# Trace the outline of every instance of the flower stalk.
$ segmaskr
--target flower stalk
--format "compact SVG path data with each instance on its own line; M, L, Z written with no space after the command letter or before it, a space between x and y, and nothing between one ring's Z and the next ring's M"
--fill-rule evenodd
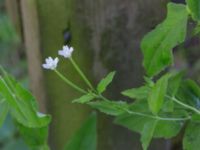
M80 93L87 94L87 92L81 88L76 85L64 76L57 70L56 69L54 70L57 75L66 83L73 88L80 92Z
M70 60L72 64L76 70L82 78L87 85L91 88L91 90L95 91L95 90L91 83L84 74L76 63L73 59L74 58L70 57Z

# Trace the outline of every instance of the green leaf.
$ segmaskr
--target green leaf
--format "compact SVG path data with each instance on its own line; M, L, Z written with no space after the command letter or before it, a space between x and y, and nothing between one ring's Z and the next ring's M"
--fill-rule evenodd
M5 102L5 99L4 101L0 101L0 128L4 122L5 119L7 115L9 110L9 106L8 103Z
M200 1L198 0L186 0L188 9L189 9L190 14L191 12L192 18L196 21L200 21Z
M91 93L87 93L89 94L84 95L81 97L72 101L74 103L79 103L83 104L89 102L95 98L95 96Z
M51 119L50 116L39 113L37 111L36 101L34 97L24 88L12 78L6 75L5 80L2 77L0 80L0 91L1 95L5 98L5 100L8 104L10 108L11 114L17 121L25 126L30 127L40 127L47 126L50 122Z
M173 112L174 110L174 105L175 107L174 101L170 98L166 98L163 105L162 110L164 112Z
M192 122L190 122L186 128L183 140L183 146L184 150L199 150L200 146L200 123Z
M182 102L191 106L196 107L194 108L199 109L200 107L200 88L198 84L191 80L185 80L182 82L177 94L176 93L176 98L180 100Z
M199 122L200 124L200 115L199 114L195 114L191 116L193 117L191 118L193 122Z
M156 138L164 138L169 139L178 135L179 131L180 132L183 125L184 124L180 121L167 121L162 120L158 121L158 122L156 126L156 131L155 129L153 137Z
M192 34L192 36L195 36L199 34L200 32L200 24L199 24L193 29Z
M123 114L123 115L118 116L115 121L116 124L123 126L134 132L138 132L138 133L142 134L143 129L145 125L152 121L152 119L147 117L143 117L136 115L127 114ZM182 123L177 121L171 121L159 120L156 125L155 130L153 136L155 138L166 138L168 139L173 137L177 135L180 131L182 127Z
M168 83L168 87L167 92L171 97L175 96L180 86L180 84L182 80L183 76L183 72L179 72L177 73L173 73L169 79Z
M157 114L159 112L163 105L163 101L167 90L168 80L170 75L168 74L166 74L157 81L152 88L149 95L148 100L149 107L151 111L153 114Z
M182 127L182 122L177 121L159 120L147 117L148 116L142 116L135 114L131 114L125 113L116 117L115 122L116 124L121 125L131 130L132 131L137 132L141 134L144 129L145 125L153 121L157 121L157 123L154 132L153 137L158 138L171 138L177 135L180 131ZM139 101L137 102L130 107L131 111L138 112L148 115L151 115L150 111L148 109L148 104L144 101Z
M148 95L150 91L150 88L147 86L142 86L142 87L130 89L124 91L121 93L125 96L127 96L134 99L139 100L143 99L147 99Z
M96 150L97 146L97 130L96 125L97 120L96 115L92 114L89 118L84 124L71 139L66 146L64 150Z
M98 101L94 102L90 102L89 105L94 108L99 110L100 111L109 115L111 115L115 116L119 115L123 113L127 110L128 106L129 105L125 102L119 101Z
M111 83L114 77L116 72L112 72L110 73L104 78L103 78L97 86L97 91L100 93L104 92L109 84Z
M36 128L29 128L22 125L18 123L17 126L22 137L26 143L31 149L38 150L48 150L47 142L48 138L48 127Z
M172 3L168 3L168 11L167 18L152 31L146 35L142 41L141 46L144 57L143 65L144 65L146 72L148 76L153 76L157 74L164 69L164 68L173 63L172 49L176 46L181 43L185 40L187 24L188 13L187 12L185 5Z
M142 129L141 139L143 150L147 150L148 147L150 143L153 136L154 132L157 122L157 119L156 121L152 121L145 124L143 130Z

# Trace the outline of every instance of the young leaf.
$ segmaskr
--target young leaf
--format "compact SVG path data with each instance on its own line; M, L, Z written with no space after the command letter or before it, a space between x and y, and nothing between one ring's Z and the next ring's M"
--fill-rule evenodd
M171 64L172 64L173 61L172 50L175 46L184 41L186 34L187 22L188 14L185 5L172 3L168 3L168 11L167 18L159 25L152 31L146 35L142 41L141 46L144 57L143 65L144 65L146 72L148 76L153 76L157 74L161 71L167 66Z
M153 121L152 121L145 124L143 130L142 129L141 139L143 150L147 150L148 147L152 138L153 138L154 131L157 123L157 120Z
M148 86L142 86L142 87L130 89L127 90L122 92L122 93L124 96L128 96L129 97L137 100L146 99L148 96L150 89Z
M97 120L96 115L92 114L89 118L85 123L71 139L67 144L64 150L96 150L97 146L97 130L96 125Z
M108 74L105 78L101 80L97 87L97 91L100 93L104 92L109 84L111 83L115 75L115 72L112 72Z
M200 21L200 1L198 0L186 0L187 4L187 6L191 14L193 19L196 21Z
M95 96L93 94L89 93L85 95L84 95L81 97L72 101L74 103L79 103L83 104L89 102L95 98Z
M168 80L170 75L168 74L165 75L159 79L156 83L152 88L149 95L148 100L149 107L151 111L153 114L157 114L160 110L163 104L163 101L167 90Z
M200 123L198 123L190 122L186 128L186 129L183 140L183 146L184 150L199 150L200 146Z
M116 116L121 114L125 112L125 111L128 107L128 104L124 102L120 101L98 101L94 102L90 102L89 105L94 108L99 110L100 111L109 115L111 115Z

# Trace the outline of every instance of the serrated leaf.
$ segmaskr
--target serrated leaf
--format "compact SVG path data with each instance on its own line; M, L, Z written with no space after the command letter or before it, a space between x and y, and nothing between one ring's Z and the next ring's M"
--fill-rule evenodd
M116 116L121 114L125 112L125 111L128 107L128 104L124 102L120 101L95 101L97 102L92 102L88 103L90 106L94 108L99 110L100 111L109 115L111 115Z
M144 65L146 72L148 76L153 76L157 74L164 69L164 68L173 63L172 49L176 46L181 43L185 40L187 24L188 13L187 12L185 5L172 3L168 3L168 11L167 18L152 31L146 35L142 41L141 46L144 57L143 65Z
M105 78L103 78L97 86L97 91L100 93L104 92L109 84L111 83L115 75L115 72L113 72L109 73Z
M171 75L167 74L165 75L159 79L156 83L152 88L149 95L148 100L149 107L151 111L153 114L157 114L160 110L162 107L164 99L167 89L169 76Z
M200 146L200 123L198 123L190 122L187 126L185 132L183 140L183 146L184 150L199 150Z
M70 139L66 146L64 150L96 150L97 146L97 127L96 129L97 124L97 120L96 115L92 114L89 118L73 137Z
M85 95L84 95L79 98L72 101L74 103L79 103L83 104L89 102L95 98L95 96L93 94L89 93Z
M157 120L156 120L149 122L145 124L143 130L142 129L141 139L140 139L142 143L143 150L147 150L148 147L150 143L153 136L154 132L157 122Z
M135 99L137 100L146 99L148 96L150 89L148 86L142 86L142 87L130 89L124 91L121 93L125 96L129 96L127 97Z
M198 0L186 0L187 6L189 10L190 14L191 12L192 18L196 21L200 21L200 1Z

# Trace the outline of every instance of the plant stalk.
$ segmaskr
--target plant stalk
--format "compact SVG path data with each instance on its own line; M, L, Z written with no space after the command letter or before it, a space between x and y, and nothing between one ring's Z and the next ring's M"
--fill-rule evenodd
M66 83L70 86L75 89L81 93L86 94L87 92L81 88L79 87L69 80L58 71L56 70L54 70L57 75Z

